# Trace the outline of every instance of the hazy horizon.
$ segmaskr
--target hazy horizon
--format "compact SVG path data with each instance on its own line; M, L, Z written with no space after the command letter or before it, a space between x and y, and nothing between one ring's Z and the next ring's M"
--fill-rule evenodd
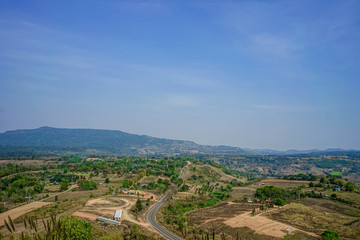
M125 132L162 138L188 140L205 145L226 145L244 148L286 150L291 149L326 149L331 148L360 149L360 94L360 44L360 3L356 1L328 1L324 2L304 1L203 1L196 2L170 1L89 1L85 2L59 1L1 1L0 9L0 132L19 129L30 129L46 126L62 128L81 128L119 130Z

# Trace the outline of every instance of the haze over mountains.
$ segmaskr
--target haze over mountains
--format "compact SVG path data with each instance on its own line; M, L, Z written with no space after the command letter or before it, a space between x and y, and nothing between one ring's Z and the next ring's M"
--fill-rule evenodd
M120 131L112 130L86 129L70 129L62 128L43 127L34 129L8 131L0 134L0 147L2 152L20 152L18 151L37 153L48 153L61 154L66 153L89 154L98 154L115 155L119 154L130 155L149 155L166 154L170 155L185 154L260 154L269 155L292 154L322 152L345 151L342 149L314 150L296 150L280 151L268 149L252 149L227 146L219 146L201 145L191 141L165 139L142 135L132 134Z
M141 135L132 134L120 131L110 130L86 129L72 129L45 127L35 129L9 131L0 134L0 146L3 148L24 148L28 151L39 153L51 152L58 153L77 153L100 154L108 154L112 155L121 154L137 155L158 154L168 154L170 155L192 153L217 154L246 154L249 152L237 147L200 145L190 141L176 140L172 140Z

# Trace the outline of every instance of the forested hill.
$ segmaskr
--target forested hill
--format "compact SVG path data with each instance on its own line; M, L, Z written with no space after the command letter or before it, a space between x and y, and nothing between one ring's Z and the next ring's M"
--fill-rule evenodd
M105 154L115 155L118 154L141 155L167 154L171 155L189 153L226 154L243 154L248 153L244 150L236 147L200 145L190 141L172 140L141 135L131 134L120 131L110 130L84 129L70 129L46 127L42 127L37 129L21 130L8 131L0 134L0 153L10 155L12 152L17 153L21 152L44 153L72 153Z

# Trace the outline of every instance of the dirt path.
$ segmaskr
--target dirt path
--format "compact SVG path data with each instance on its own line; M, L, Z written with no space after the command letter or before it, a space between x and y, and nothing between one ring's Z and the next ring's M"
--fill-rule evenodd
M319 236L311 232L307 232L286 224L273 220L261 215L257 215L253 216L250 212L246 212L238 215L225 221L224 220L224 224L228 225L234 228L239 227L247 227L253 230L257 233L271 236L275 237L280 238L284 237L287 233L285 229L292 228L290 232L297 231L303 232L307 234L312 236L319 237Z
M117 174L116 174L110 178L109 181L113 179L113 178L117 176Z
M69 189L65 191L48 197L40 200L36 202L34 202L17 207L0 214L0 226L3 226L4 224L4 219L8 219L7 218L9 215L13 220L24 214L39 208L42 208L40 207L53 203L51 202L44 202L44 200L55 197L55 196L63 194L71 190L76 187L78 186L76 185L72 185Z
M4 221L6 218L6 221L9 215L12 219L13 220L17 218L26 213L42 207L46 205L51 204L50 202L34 202L27 204L10 210L0 214L0 226L4 226Z
M86 203L84 208L72 214L75 216L83 217L92 220L96 220L98 216L104 216L102 217L112 218L109 216L114 214L115 210L119 209L123 210L121 218L121 221L125 221L124 220L140 225L146 229L154 232L150 225L139 217L138 219L130 213L131 210L134 206L136 202L137 198L132 197L127 195L126 197L117 195L116 198L120 199L124 204L119 204L113 203L104 197L95 199L91 199Z

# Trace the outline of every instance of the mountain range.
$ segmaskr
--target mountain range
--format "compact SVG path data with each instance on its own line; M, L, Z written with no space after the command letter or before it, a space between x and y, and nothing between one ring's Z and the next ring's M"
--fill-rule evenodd
M54 153L58 154L69 153L101 154L108 155L150 155L165 154L169 155L186 154L247 154L249 152L237 147L200 145L190 141L166 139L134 134L113 130L85 129L74 129L43 127L32 129L8 131L0 134L0 147L3 151L24 151L38 153Z
M354 150L333 149L321 150L316 149L306 150L294 150L280 151L269 149L253 149L225 146L219 146L201 145L191 141L179 140L174 140L143 135L132 134L115 130L81 129L55 128L51 127L42 127L35 129L27 129L8 131L0 134L0 155L12 156L16 153L15 155L21 155L21 153L47 154L51 153L56 154L64 154L68 153L79 154L114 155L167 155L190 154L213 154L218 155L229 154L244 155L242 154L279 155L296 154L323 153L349 151L356 151Z

